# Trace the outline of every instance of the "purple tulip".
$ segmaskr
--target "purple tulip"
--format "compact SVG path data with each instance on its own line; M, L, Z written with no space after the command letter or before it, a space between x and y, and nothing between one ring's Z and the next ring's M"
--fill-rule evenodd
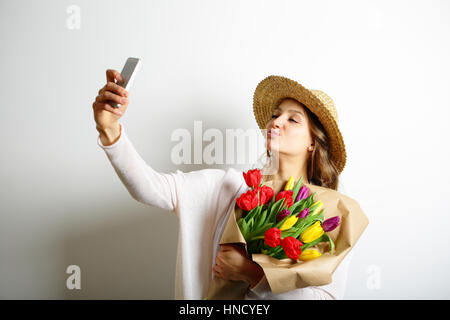
M277 214L277 222L281 221L282 220L286 217L290 215L292 213L287 209L282 210L280 213Z
M335 216L335 217L330 218L326 220L322 223L322 229L326 232L328 232L334 230L339 224L339 220L340 222L339 216Z
M297 216L299 218L304 218L308 216L309 214L309 208L306 208L300 212Z
M295 202L299 201L300 200L308 198L309 190L304 184L300 189L296 197Z

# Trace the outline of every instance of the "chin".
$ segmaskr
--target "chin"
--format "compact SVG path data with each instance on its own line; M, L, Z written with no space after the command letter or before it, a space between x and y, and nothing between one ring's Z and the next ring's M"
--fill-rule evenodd
M273 143L273 146L271 140L268 140L266 146L267 146L267 150L274 152L279 151L279 148L278 143Z

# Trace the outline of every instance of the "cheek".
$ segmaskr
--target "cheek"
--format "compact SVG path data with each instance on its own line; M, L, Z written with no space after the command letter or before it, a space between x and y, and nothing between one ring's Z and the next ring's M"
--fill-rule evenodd
M305 130L294 130L286 137L285 141L293 151L300 151L305 149L309 144L308 145L309 137L308 132Z

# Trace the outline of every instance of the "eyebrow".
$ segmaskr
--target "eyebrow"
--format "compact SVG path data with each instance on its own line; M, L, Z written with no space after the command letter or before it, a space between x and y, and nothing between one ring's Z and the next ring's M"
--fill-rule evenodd
M304 118L305 116L305 114L301 111L296 110L292 109L288 110L287 111L298 113L302 115ZM277 110L281 111L281 108L277 107L273 110Z

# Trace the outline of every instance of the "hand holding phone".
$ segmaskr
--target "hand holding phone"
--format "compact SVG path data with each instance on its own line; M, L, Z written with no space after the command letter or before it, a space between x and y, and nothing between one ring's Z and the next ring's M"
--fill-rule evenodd
M117 82L118 85L124 88L128 91L131 86L133 80L137 70L140 65L141 61L139 58L137 58L129 57L126 62L121 72L122 80ZM111 102L111 106L112 106L116 108L120 108L120 104Z
M128 90L130 87L135 74L140 63L140 60L136 58L129 58L126 63L122 71L122 75L116 70L110 69L106 70L106 85L99 90L92 105L97 130L103 133L107 131L111 133L113 128L117 134L119 125L118 121L126 111L129 102L128 97Z

